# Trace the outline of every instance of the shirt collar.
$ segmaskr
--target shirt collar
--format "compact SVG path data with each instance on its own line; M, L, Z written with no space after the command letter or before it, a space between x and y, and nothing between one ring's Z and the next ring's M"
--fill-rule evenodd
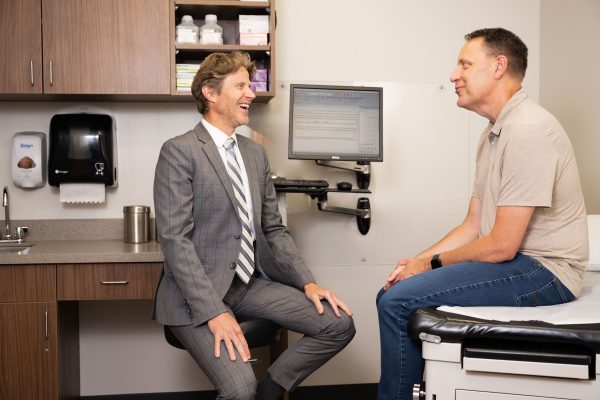
M231 136L227 135L222 131L208 122L204 119L202 119L202 123L215 143L218 148L222 148L226 140L230 137L234 139L237 143L237 139L235 131Z
M528 98L528 96L522 87L514 94L504 106L501 111L495 123L490 123L487 128L490 136L493 134L499 136L501 132L503 124L510 113L523 101Z

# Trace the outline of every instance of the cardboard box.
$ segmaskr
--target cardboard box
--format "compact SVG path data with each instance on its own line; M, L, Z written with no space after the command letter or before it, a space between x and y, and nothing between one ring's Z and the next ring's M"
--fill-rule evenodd
M269 15L239 15L239 33L269 33Z
M264 33L240 33L239 40L239 45L245 45L264 46L268 45L268 34Z

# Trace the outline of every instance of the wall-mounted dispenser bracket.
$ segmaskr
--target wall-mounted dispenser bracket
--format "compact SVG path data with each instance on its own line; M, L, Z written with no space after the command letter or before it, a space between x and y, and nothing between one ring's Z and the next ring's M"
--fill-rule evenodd
M359 161L353 166L349 166L343 161L319 160L315 160L317 165L340 169L352 171L356 172L357 184L360 189L368 189L370 183L371 173L371 166L369 161Z
M327 192L317 194L309 193L310 197L317 200L317 206L320 211L336 213L356 216L358 228L361 234L366 235L370 229L371 221L371 211L369 198L361 197L358 200L356 209L342 207L332 206L328 204Z

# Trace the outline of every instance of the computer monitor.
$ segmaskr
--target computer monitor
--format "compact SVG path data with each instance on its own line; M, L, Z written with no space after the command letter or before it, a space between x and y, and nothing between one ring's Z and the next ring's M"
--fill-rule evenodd
M351 161L364 162L383 161L383 141L382 106L383 89L378 87L344 86L293 84L290 87L290 121L288 155L288 159L327 160Z

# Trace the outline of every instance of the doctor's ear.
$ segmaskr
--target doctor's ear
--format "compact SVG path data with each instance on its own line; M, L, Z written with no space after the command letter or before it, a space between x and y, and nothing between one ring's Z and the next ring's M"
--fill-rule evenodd
M203 95L206 99L208 101L212 103L214 103L216 100L217 91L214 89L208 86L203 86L201 90Z

